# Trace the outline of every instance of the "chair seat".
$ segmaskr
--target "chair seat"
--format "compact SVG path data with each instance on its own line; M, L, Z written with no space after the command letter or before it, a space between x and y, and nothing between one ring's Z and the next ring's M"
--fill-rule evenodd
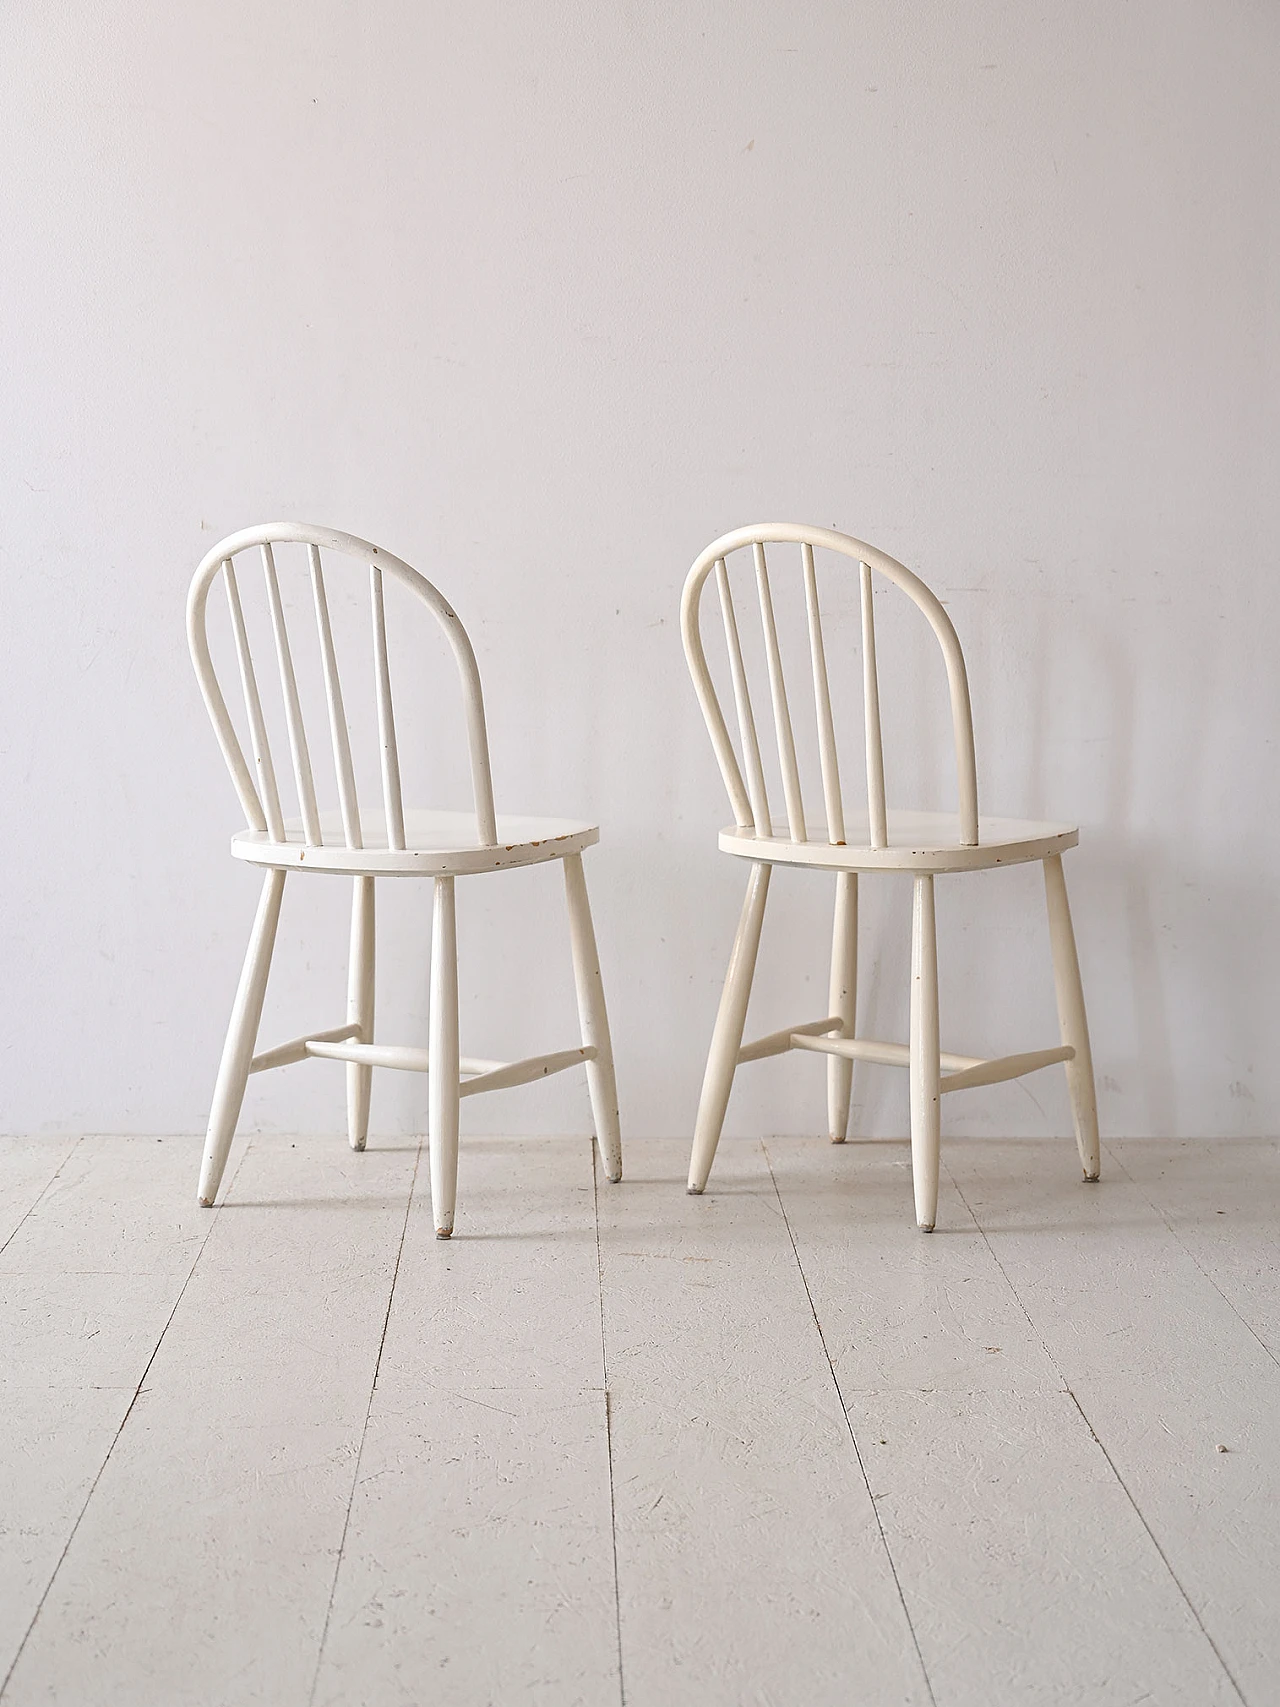
M890 810L887 814L888 847L872 848L867 816L847 819L844 845L830 845L825 827L808 825L810 839L802 843L791 840L786 823L774 820L774 837L758 837L753 827L728 826L719 833L721 851L752 860L836 870L894 870L918 872L958 872L1040 860L1078 844L1078 828L1056 823L984 816L979 819L979 845L962 846L956 813Z
M384 814L379 810L360 811L362 849L347 848L339 813L321 813L322 846L306 845L301 819L285 821L285 842L274 841L268 832L242 830L231 839L233 856L263 866L352 875L463 875L530 865L569 857L598 842L598 827L584 822L547 817L499 816L496 821L498 840L493 846L477 846L475 814L470 812L405 809L405 849L390 849Z

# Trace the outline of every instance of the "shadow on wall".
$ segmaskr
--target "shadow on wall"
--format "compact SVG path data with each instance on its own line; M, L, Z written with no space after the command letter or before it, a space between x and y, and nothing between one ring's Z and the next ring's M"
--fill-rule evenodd
M1081 595L1066 626L1054 604L1039 601L1021 685L1025 693L1024 782L1016 792L1031 813L1070 816L1081 802L1097 802L1081 830L1081 849L1067 858L1067 871L1086 987L1104 1132L1181 1136L1271 1131L1279 1085L1258 1081L1258 1065L1270 1060L1270 1023L1280 992L1260 1003L1256 983L1270 971L1258 943L1276 940L1280 911L1273 894L1250 877L1240 835L1234 847L1222 835L1232 745L1214 724L1240 717L1240 656L1211 632L1199 638L1195 658L1179 658L1186 639L1165 628L1172 601L1152 597L1148 623L1119 622ZM1146 825L1183 820L1185 836L1151 836ZM1231 816L1248 822L1253 802L1243 801ZM1151 765L1146 752L1161 754L1163 765Z

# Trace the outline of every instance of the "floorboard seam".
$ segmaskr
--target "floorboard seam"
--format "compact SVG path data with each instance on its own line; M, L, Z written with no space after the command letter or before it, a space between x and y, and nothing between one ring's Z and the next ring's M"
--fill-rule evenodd
M216 1206L209 1218L209 1224L147 1360L119 1425L95 1474L56 1563L11 1663L0 1683L0 1701L6 1695L10 1683L103 1475L145 1385L146 1380L216 1226L221 1210ZM246 1145L236 1165L223 1200L229 1195L250 1146ZM63 1163L78 1147L78 1142Z
M613 1571L616 1642L620 1707L625 1707L626 1698L622 1659L622 1639L613 1451L612 1432L611 1397L609 1385L605 1320L603 1262L599 1210L599 1159L597 1146L593 1138L591 1147L594 1215L597 1255L598 1298L600 1318L601 1364L604 1395Z
M309 1707L314 1701L319 1684L324 1652L336 1597L336 1591L355 1497L359 1482L359 1474L393 1305L400 1266L416 1189L416 1184L422 1153L422 1145L419 1141L406 1200L406 1206L390 1282L387 1301L363 1424L361 1431L325 1615L321 1631L312 1683L308 1698Z
M1216 1642L1205 1626L1195 1606L1123 1478L1073 1390L1068 1386L1066 1390L1137 1517L1183 1599L1191 1615L1214 1654L1241 1703L1248 1707L1246 1697Z
M1118 1154L1107 1145L1107 1156L1120 1170L1163 1222L1169 1232L1193 1264L1258 1344L1271 1361L1280 1366L1280 1359L1261 1337L1231 1299L1218 1284L1211 1273L1203 1266L1192 1249L1183 1239L1158 1202L1129 1171Z
M1075 1407L1134 1513L1138 1519L1202 1635L1221 1666L1223 1672L1243 1707L1248 1707L1246 1697L1214 1639L1205 1626L1195 1606L1110 1454L1098 1434L1047 1343L1035 1324L1020 1295L950 1168L946 1172L990 1255L1006 1282L1023 1315L1061 1381L1065 1392Z
M0 1246L1 1256L26 1222L58 1180L64 1168L84 1141L82 1137L73 1141L49 1179L14 1227L8 1238Z
M777 1181L767 1143L760 1141L779 1209L792 1249L832 1381L873 1513L880 1538L909 1631L929 1700L936 1707L936 1698L898 1572L879 1512L878 1504L870 1486L865 1464L847 1408L799 1253L795 1238Z

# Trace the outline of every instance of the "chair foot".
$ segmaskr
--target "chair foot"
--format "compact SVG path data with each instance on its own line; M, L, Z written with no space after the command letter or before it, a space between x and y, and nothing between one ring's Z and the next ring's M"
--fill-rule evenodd
M586 1075L596 1138L605 1173L611 1184L621 1181L623 1164L615 1068L597 947L581 854L567 856L563 864L573 966L583 1045L596 1048L596 1057L586 1063Z
M915 877L913 912L910 1030L910 1116L912 1175L917 1224L921 1231L932 1231L936 1221L940 1162L940 1088L939 1025L934 880L930 873Z
M1100 1171L1083 1172L1082 1179L1084 1183L1094 1184L1099 1183L1100 1175Z
M772 866L753 862L710 1044L696 1119L687 1185L690 1194L700 1194L706 1183L719 1141L738 1060L757 957Z
M203 1208L209 1208L213 1207L213 1199L208 1197L201 1196L199 1199L199 1206Z
M1057 1001L1062 1041L1075 1049L1074 1058L1065 1064L1079 1156L1085 1180L1096 1180L1100 1172L1100 1143L1095 1086L1085 1004L1061 855L1048 856L1043 863Z
M434 886L429 1033L428 1144L433 1221L438 1239L450 1237L455 1217L458 1160L460 1069L458 1029L457 947L454 877L438 876Z
M837 873L832 943L828 1014L840 1016L843 1035L850 1038L856 1035L856 1001L858 945L858 877L856 873ZM831 1143L844 1143L848 1131L854 1062L837 1056L827 1058L828 1130Z
M375 878L365 875L355 877L353 888L348 979L347 1022L358 1027L357 1040L365 1044L373 1042L375 986ZM369 1122L372 1075L372 1067L349 1063L346 1071L349 1145L353 1151L364 1151L366 1144Z
M688 1185L686 1188L687 1195L695 1196L699 1196L703 1195L703 1186Z
M264 1000L285 883L285 871L272 868L266 873L227 1033L212 1100L197 1192L202 1206L211 1206L216 1198L236 1128L248 1078Z

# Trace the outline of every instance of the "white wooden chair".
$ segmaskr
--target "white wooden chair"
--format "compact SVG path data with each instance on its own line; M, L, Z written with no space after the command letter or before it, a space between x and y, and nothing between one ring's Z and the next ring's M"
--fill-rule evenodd
M621 1144L610 1036L581 852L599 840L596 825L548 818L496 817L480 679L472 647L459 618L434 586L403 561L358 538L309 524L271 523L232 534L211 550L194 574L187 606L188 639L200 687L249 826L232 839L232 854L267 870L218 1074L199 1184L200 1203L214 1203L250 1074L316 1057L347 1062L348 1135L353 1149L365 1148L373 1067L429 1072L429 1133L432 1200L437 1237L449 1238L454 1225L460 1097L514 1086L585 1063L597 1139L609 1179L621 1178ZM455 878L562 860L582 1038L579 1046L515 1063L460 1056L455 918ZM471 812L416 810L404 806L383 593L386 582L400 584L433 615L453 651L462 689L473 801ZM254 1053L286 875L310 872L346 874L354 879L346 1023ZM375 880L395 876L430 877L434 889L428 1049L374 1042ZM361 807L321 551L348 573L357 565L368 577L381 805ZM338 804L337 812L320 811L303 706L273 545L305 545ZM299 816L285 818L234 560L243 552L258 557L273 644ZM225 585L253 763L250 768L217 678L207 634L207 596L219 577Z
M798 1048L827 1056L829 1134L836 1143L846 1140L854 1061L909 1067L913 1193L919 1228L933 1230L938 1192L941 1094L1019 1077L1054 1063L1065 1063L1084 1178L1094 1182L1100 1173L1099 1136L1087 1022L1061 857L1079 838L1075 827L979 816L970 699L962 650L946 610L923 582L884 552L834 531L788 523L742 527L716 540L696 559L683 591L682 622L686 656L736 821L718 838L721 850L750 862L747 891L710 1047L695 1129L688 1192L705 1190L737 1066ZM940 1052L934 892L935 875L979 870L1035 860L1043 862L1062 1045L989 1060ZM926 617L943 654L948 681L958 787L957 812L898 811L886 807L873 603L875 573L902 589ZM776 863L835 872L836 886L828 1013L743 1045L744 1027L772 868ZM903 871L915 875L909 1045L858 1036L856 1025L858 874L862 871ZM866 810L846 810L820 612L815 550L836 555L837 567L860 576ZM807 818L765 546L798 546L807 628L811 687L825 823ZM775 748L785 813L780 821L772 812L731 581L738 567L753 568ZM740 740L735 751L704 650L700 618L703 587L715 576Z

